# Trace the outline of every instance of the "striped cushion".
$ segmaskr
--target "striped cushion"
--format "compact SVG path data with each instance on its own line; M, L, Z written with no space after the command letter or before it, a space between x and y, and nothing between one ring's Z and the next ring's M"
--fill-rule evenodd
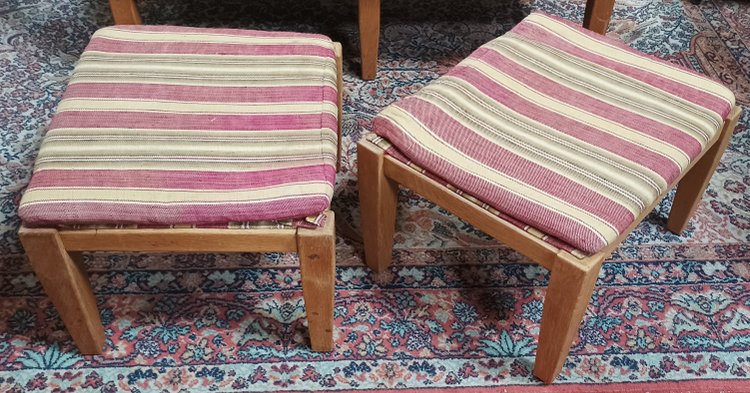
M482 46L454 69L415 95L385 109L374 121L374 131L394 144L402 154L422 167L508 215L588 253L595 253L611 243L667 188L714 139L734 104L734 95L722 85L697 74L637 52L613 40L595 34L563 20L535 12L505 35Z
M30 186L22 198L19 214L27 225L120 224L173 225L178 224L208 225L250 221L295 219L318 214L329 207L334 185L337 138L337 74L333 42L325 36L307 34L154 26L122 26L99 29L79 60L40 149Z

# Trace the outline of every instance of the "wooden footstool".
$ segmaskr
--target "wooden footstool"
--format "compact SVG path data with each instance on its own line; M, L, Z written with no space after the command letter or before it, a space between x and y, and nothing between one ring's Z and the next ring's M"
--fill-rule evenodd
M21 201L19 213L24 223L19 235L36 274L82 354L101 354L105 337L96 302L80 260L81 251L204 252L299 252L303 291L313 351L331 351L335 268L334 213L329 210L337 170L341 92L341 46L320 35L241 30L143 26L105 28L96 32L77 65L42 144L31 181Z
M693 72L637 52L616 41L585 30L569 22L536 12L525 19L507 34L482 46L454 69L413 96L396 103L379 114L372 125L376 134L359 143L358 158L361 213L367 263L376 271L383 271L390 263L394 230L398 184L412 189L552 271L545 301L534 373L546 383L551 383L561 370L590 299L602 262L679 181L667 227L678 234L686 227L730 139L740 113L731 91L718 83Z

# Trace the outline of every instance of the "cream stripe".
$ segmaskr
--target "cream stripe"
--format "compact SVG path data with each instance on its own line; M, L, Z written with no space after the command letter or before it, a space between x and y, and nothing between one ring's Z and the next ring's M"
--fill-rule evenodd
M252 103L242 104L195 102L161 101L136 99L63 99L58 106L57 113L69 111L114 111L200 114L302 114L338 113L338 107L333 102L281 103Z
M411 138L414 142L442 158L463 171L470 173L495 185L518 197L551 209L562 215L567 217L590 229L594 233L605 243L609 243L618 236L618 231L608 223L586 211L571 205L552 196L540 190L500 173L478 161L463 155L451 148L446 148L449 144L441 140L433 134L420 122L398 106L391 106L380 114L399 125L404 134Z
M687 72L675 66L667 65L645 56L639 56L629 52L620 47L594 39L575 29L539 13L532 13L523 21L537 24L541 27L586 51L596 53L617 62L640 68L663 76L669 79L707 92L727 102L730 106L734 106L734 95L723 86L706 78L700 77Z
M561 101L546 96L516 81L506 74L482 61L474 59L466 59L463 64L473 67L491 79L498 81L505 87L522 97L554 112L559 113L610 134L630 141L660 154L674 162L682 169L689 165L690 159L683 151L638 131L587 112Z
M295 37L289 36L283 37L255 36L244 36L228 34L202 32L204 33L174 32L166 32L162 31L156 32L122 30L110 27L98 30L93 36L93 38L103 38L115 40L134 42L160 42L222 44L265 45L302 45L317 46L333 50L332 40L328 39L309 37Z
M239 190L182 190L168 189L164 190L129 188L84 188L69 188L57 187L33 189L27 190L23 197L25 206L33 204L54 201L105 201L109 202L124 201L143 202L149 204L170 203L185 203L189 204L207 202L221 203L232 202L258 202L318 195L329 197L333 192L332 186L327 182L316 181L279 185L257 189ZM128 198L123 200L124 195Z
M280 159L292 157L329 153L335 152L335 143L320 143L322 141L286 143L279 141L275 143L244 143L235 141L226 143L216 142L197 143L190 141L180 142L174 141L168 144L159 141L121 140L115 142L114 141L57 141L46 143L40 148L38 159L42 161L48 158L68 158L76 157L81 159L117 156L121 157L136 156L150 156L155 159L188 157L203 158L243 158L256 159L276 157ZM116 149L112 148L116 143Z
M307 129L251 130L247 131L239 130L209 130L162 129L118 128L116 124L111 128L56 128L49 131L45 136L45 140L53 138L97 138L101 137L126 138L142 137L191 139L208 138L245 139L252 138L265 139L288 139L313 137L318 138L318 127ZM329 128L322 128L327 132L337 135L335 131Z
M322 78L323 76L332 77L336 76L335 68L313 63L291 64L222 64L179 62L156 62L134 63L97 61L87 60L78 64L75 69L75 73L97 73L101 72L112 73L119 73L130 75L141 73L160 73L186 75L226 76L233 77L246 75L255 78L263 76L273 76L291 74L299 77Z
M507 39L502 41L496 40L490 48L508 57L527 68L531 65L536 66L534 70L565 86L601 100L609 104L677 129L696 140L701 146L705 146L721 122L719 116L712 112L694 105L686 107L687 101L656 88L612 72L601 72L597 75L598 67L590 63L570 64L571 57L559 58L538 47L522 41ZM556 64L552 68L547 64ZM582 86L590 90L581 90ZM631 82L630 87L626 82Z
M438 85L433 89L423 90L419 98L424 99L436 105L467 128L476 130L490 141L562 176L567 178L572 182L577 183L629 210L636 215L645 208L647 202L658 196L659 190L647 186L642 179L622 170L581 155L579 151L572 151L550 141L534 132L530 132L518 123L511 125L506 121L501 121L497 112L487 108L492 104L482 103L481 98L456 94L455 90ZM455 102L461 102L461 107L456 106ZM499 128L503 132L494 132Z

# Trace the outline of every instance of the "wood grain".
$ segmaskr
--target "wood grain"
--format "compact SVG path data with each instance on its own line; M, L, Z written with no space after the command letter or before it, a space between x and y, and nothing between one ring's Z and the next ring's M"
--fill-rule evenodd
M138 25L142 24L141 19L135 0L109 0L111 10L115 26L116 25Z
M122 251L145 252L291 252L296 251L296 229L231 229L189 228L175 229L105 229L83 230L65 230L58 232L66 249L70 251Z
M312 229L300 228L297 233L297 246L300 260L301 278L311 344L313 351L331 351L333 347L333 315L335 284L335 217L333 211L328 211L325 224L322 228Z
M359 26L362 80L371 80L375 78L377 71L378 52L380 32L380 13L381 9L380 0L359 0Z
M82 265L78 263L67 253L56 229L31 229L22 227L19 232L20 238L33 269L42 286L57 310L66 327L82 354L88 355L101 354L105 340L105 335L96 303L87 275Z
M551 272L550 282L546 292L540 329L539 341L533 374L547 384L552 383L559 373L568 355L573 340L577 337L581 322L590 300L603 259L602 257L597 264L587 265L572 263L569 257L565 256L556 260Z
M584 16L583 27L595 32L603 35L607 32L614 6L615 0L587 0Z
M383 150L366 140L361 140L358 145L358 183L360 207L360 216L365 252L365 262L376 273L382 272L390 265L392 256L393 238L395 230L398 185L386 177L383 164L385 158Z

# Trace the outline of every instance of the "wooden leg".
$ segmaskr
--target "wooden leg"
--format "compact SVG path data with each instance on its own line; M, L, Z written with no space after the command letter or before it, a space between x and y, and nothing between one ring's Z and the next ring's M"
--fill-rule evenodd
M65 325L82 354L101 354L105 339L104 331L93 293L85 271L81 265L73 260L65 250L57 230L53 229L34 229L22 228L19 232L21 240L37 277L56 308Z
M730 115L729 119L725 123L719 138L683 177L679 182L667 222L667 227L672 233L679 234L683 232L697 208L716 168L731 138L741 112L737 106Z
M615 0L587 0L587 1L583 23L583 27L593 31L602 35L606 33L609 25L614 5Z
M297 245L300 261L302 285L312 350L320 352L333 350L333 316L335 281L335 219L333 211L328 211L324 227L316 229L299 229L297 233Z
M109 0L112 13L115 25L138 25L142 24L141 18L136 5L135 0Z
M379 273L385 270L391 262L392 255L393 239L395 228L398 185L386 177L383 171L383 164L384 152L368 141L361 141L358 146L358 181L361 223L365 252L365 262L374 272Z
M377 70L378 49L380 30L380 0L359 0L359 24L360 44L362 68L362 80L371 80L375 78Z
M586 266L581 263L571 256L566 257L558 255L554 263L548 288L545 297L539 340L534 369L534 374L546 384L552 383L559 373L569 353L571 345L577 334L584 314L590 300L604 256L595 264Z

